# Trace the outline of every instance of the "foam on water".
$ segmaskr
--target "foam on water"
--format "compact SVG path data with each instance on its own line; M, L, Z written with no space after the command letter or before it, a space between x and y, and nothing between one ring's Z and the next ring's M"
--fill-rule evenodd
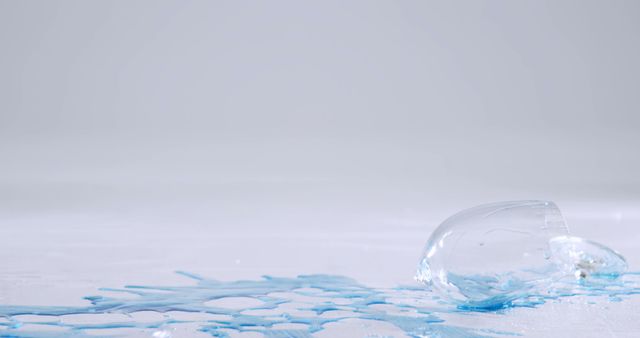
M195 285L179 286L127 286L121 289L102 289L110 292L125 293L122 297L95 296L85 297L92 304L83 307L39 306L0 306L0 337L31 337L38 338L123 336L116 331L135 329L145 333L147 337L171 338L171 328L178 325L194 325L194 330L213 337L229 337L235 333L250 332L262 333L266 337L307 337L326 328L328 324L358 319L390 324L411 337L474 337L516 335L515 333L466 328L447 325L437 314L495 310L487 307L459 306L444 302L429 290L415 286L404 286L386 289L368 287L346 277L326 275L306 275L293 278L264 277L261 281L219 281L184 272L179 273L195 281ZM640 293L640 274L628 273L613 280L570 279L557 282L542 293L522 294L520 298L501 303L500 309L519 306L536 307L547 300L580 295L607 297L611 301L621 301L626 297ZM135 315L150 311L164 315L157 319L141 320ZM251 302L239 302L234 306L225 305L223 300L236 300L240 298ZM73 321L75 315L86 315L95 320ZM284 324L297 324L297 329L280 328Z

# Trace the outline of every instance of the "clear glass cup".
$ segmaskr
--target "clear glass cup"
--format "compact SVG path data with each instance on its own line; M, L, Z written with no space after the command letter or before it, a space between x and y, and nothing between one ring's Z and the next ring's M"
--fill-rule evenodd
M433 233L427 243L418 268L416 279L426 284L455 302L463 303L473 307L483 308L500 307L512 300L525 296L533 288L559 276L551 260L550 240L555 237L568 235L568 228L560 211L553 202L532 200L495 203L478 206L458 213L445 220Z

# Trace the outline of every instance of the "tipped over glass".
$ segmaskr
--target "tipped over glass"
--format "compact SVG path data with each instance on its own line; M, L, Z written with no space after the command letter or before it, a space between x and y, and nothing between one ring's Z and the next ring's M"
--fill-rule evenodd
M416 279L455 303L469 308L486 309L504 308L516 300L544 293L546 288L553 282L570 275L580 278L603 275L614 277L627 269L624 258L612 250L600 244L569 236L569 230L559 209L554 202L532 200L528 201L515 201L486 204L462 211L445 220L432 234L428 240L418 267Z

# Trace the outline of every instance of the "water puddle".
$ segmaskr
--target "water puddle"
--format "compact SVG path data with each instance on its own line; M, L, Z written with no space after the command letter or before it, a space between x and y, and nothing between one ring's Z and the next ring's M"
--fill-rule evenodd
M251 332L268 337L310 337L333 323L356 319L391 324L409 337L477 337L515 335L514 333L467 328L447 325L438 315L445 313L459 313L479 310L472 307L462 307L452 303L443 302L439 296L419 286L407 286L385 289L367 287L347 277L324 275L309 275L292 278L265 277L260 280L223 282L183 272L178 272L196 283L192 285L180 286L128 286L121 289L104 289L104 291L124 293L125 297L87 296L92 305L84 307L31 306L0 306L0 316L6 320L0 322L0 337L32 337L37 338L131 336L125 333L134 329L148 333L146 337L172 337L173 327L190 323L194 330L206 336L225 337ZM628 273L606 283L559 281L543 294L532 294L509 303L508 307L535 307L549 300L580 295L605 297L612 301L619 301L629 296L640 293L640 274Z
M61 337L149 337L160 338L201 336L206 337L308 337L326 332L339 323L357 322L372 325L370 337L380 337L381 328L390 328L407 337L480 337L513 336L518 333L451 325L441 318L455 314L504 313L515 307L535 308L551 300L557 301L573 297L599 297L611 302L619 302L640 293L640 274L627 272L627 263L620 254L598 243L571 236L557 207L551 202L525 201L486 205L464 211L445 221L432 235L427 244L418 269L417 280L425 284L387 288L369 287L347 277L331 275L306 275L295 277L265 277L260 280L220 281L186 272L177 272L192 281L190 285L170 286L129 285L120 289L101 289L114 296L101 295L86 297L91 305L81 307L45 306L0 306L0 337L56 338Z

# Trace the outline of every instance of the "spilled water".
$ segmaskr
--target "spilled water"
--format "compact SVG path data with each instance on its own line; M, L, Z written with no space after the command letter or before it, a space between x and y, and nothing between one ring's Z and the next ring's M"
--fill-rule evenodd
M102 289L104 295L85 297L91 304L83 307L39 306L0 306L0 337L32 337L36 338L129 336L162 338L194 336L227 337L242 333L256 334L266 337L308 337L329 329L334 324L357 320L393 327L409 337L465 337L512 336L518 333L468 328L451 325L444 320L452 314L467 314L479 312L501 313L515 307L536 307L550 300L560 301L573 297L600 297L616 302L640 293L640 273L627 273L627 261L617 252L599 243L570 235L559 208L551 201L511 201L484 205L462 211L443 222L429 238L418 268L416 279L425 285L376 288L367 286L347 277L328 275L308 275L291 278L265 277L261 280L219 281L184 272L178 273L192 280L192 284L184 286L127 286L121 289ZM185 334L177 334L176 327L189 327ZM352 335L341 331L340 336Z
M32 337L39 338L124 336L118 333L119 329L136 330L152 332L142 336L161 338L172 337L172 326L189 325L205 336L227 337L244 332L257 332L266 337L310 337L330 324L352 319L368 320L392 325L411 337L477 337L518 335L513 333L450 326L440 318L440 314L487 310L470 308L443 302L437 295L421 286L404 286L386 289L368 287L346 277L326 275L308 275L291 278L265 277L261 280L223 282L183 272L178 273L195 281L194 285L180 286L127 286L121 289L101 289L117 296L97 296L85 297L92 304L84 307L36 306L0 306L0 337ZM535 307L549 300L555 300L578 295L607 297L611 301L620 301L632 295L640 294L640 273L628 273L613 280L560 280L542 293L532 293L503 304L503 308L516 307ZM159 319L141 320L139 315L150 312L162 314ZM78 315L84 315L83 320L77 320Z

